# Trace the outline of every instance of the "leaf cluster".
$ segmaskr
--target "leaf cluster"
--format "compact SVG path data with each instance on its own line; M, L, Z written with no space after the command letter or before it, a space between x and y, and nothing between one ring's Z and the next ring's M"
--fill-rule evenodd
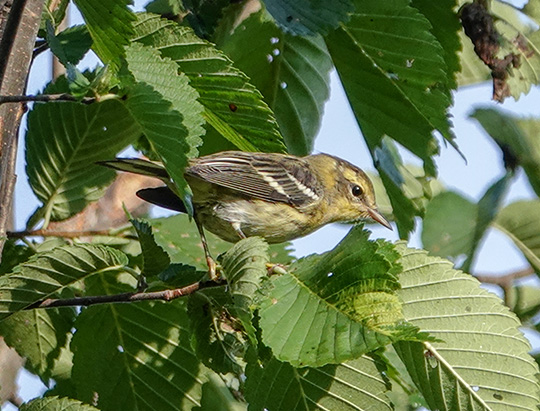
M372 241L363 226L356 226L333 250L294 261L289 244L268 246L261 238L246 238L232 246L209 235L210 252L218 257L220 279L208 278L198 231L188 216L140 219L130 217L130 225L106 227L105 235L33 242L9 240L4 248L0 270L0 336L26 360L25 366L49 387L44 396L21 406L21 410L98 410L263 409L273 410L430 408L455 410L534 409L539 402L538 366L519 327L537 327L532 320L540 310L540 292L518 288L507 298L519 318L468 274L458 271L450 261L470 273L486 232L493 226L508 235L540 274L540 205L537 200L505 205L505 196L521 166L537 195L540 191L538 119L518 119L497 110L478 109L472 114L504 152L506 170L477 203L444 188L436 179L435 158L444 142L457 149L449 114L455 88L486 79L472 42L463 34L456 0L341 0L323 4L314 0L217 1L195 0L153 0L142 14L133 12L126 0L73 0L85 24L59 30L68 2L48 0L38 36L66 68L66 74L44 87L43 93L56 99L32 105L25 142L26 174L40 205L27 222L28 233L40 226L42 233L88 211L113 183L116 174L96 163L114 158L128 147L163 163L190 214L191 192L182 172L191 158L227 149L307 155L311 153L330 91L330 72L337 73L379 175L374 178L379 207L394 219L401 238L407 239L419 217L423 218L422 239L427 251L408 248L403 242ZM518 97L540 81L539 29L523 21L540 22L539 9L533 0L521 10L494 0L481 16L492 21L498 47L491 61L513 56L503 79L497 78L497 94ZM54 306L56 301L89 302L93 296L109 296L117 303L136 296L139 301L122 304L94 304L78 309ZM102 63L93 70L82 71L77 64L91 50ZM144 299L162 290L181 297L170 301ZM420 168L403 163L404 150L419 160Z

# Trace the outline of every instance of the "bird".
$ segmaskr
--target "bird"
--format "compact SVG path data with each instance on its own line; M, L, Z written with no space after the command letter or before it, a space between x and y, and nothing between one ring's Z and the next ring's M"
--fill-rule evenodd
M356 223L367 219L371 219L392 230L390 223L377 209L373 184L364 171L349 162L337 157L323 153L300 157L288 154L233 151L226 151L191 159L184 171L184 176L192 192L193 216L200 234L210 272L215 265L209 253L204 228L227 242L235 242L247 237L258 236L270 243L280 243L302 237L329 223L338 222ZM166 184L161 187L147 188L137 191L137 196L153 204L179 212L187 212L187 207L177 194L172 180L162 164L138 158L119 158L98 163L110 168L158 178Z

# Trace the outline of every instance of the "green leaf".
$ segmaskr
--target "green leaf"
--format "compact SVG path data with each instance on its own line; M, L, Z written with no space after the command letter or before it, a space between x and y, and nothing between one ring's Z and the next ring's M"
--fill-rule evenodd
M53 397L38 398L24 404L20 407L20 411L99 411L98 409L90 405L84 404L77 400L68 398L60 398L55 396Z
M176 288L180 288L201 281L207 276L208 272L198 270L194 267L189 265L178 263L174 263L169 265L166 269L159 274L159 279L168 285Z
M149 14L140 14L135 25L136 41L148 46L152 46L160 50L162 56L170 58L177 63L179 70L189 77L190 83L200 94L200 102L205 108L205 118L209 124L240 149L247 151L283 152L285 147L276 122L271 111L263 100L261 95L244 74L233 67L231 61L211 44L197 37L190 28L180 26L173 22L161 19L157 16Z
M540 195L540 169L538 165L540 162L540 141L538 138L538 130L540 126L540 119L536 118L520 118L498 109L478 108L469 117L476 119L488 134L500 146L504 153L508 152L512 157L516 159L518 165L522 166L527 176L530 183L537 195ZM516 164L506 164L508 168L516 167Z
M500 230L508 236L514 243L527 259L536 272L540 273L540 200L533 200L531 201L519 201L511 204L501 210L494 222L494 227Z
M479 200L477 208L478 210L474 235L472 244L472 248L461 268L464 272L469 272L475 257L476 251L478 248L481 240L484 236L485 232L494 219L501 207L513 177L513 173L508 171L502 178L498 180L490 186L482 198Z
M66 29L55 35L54 30L47 29L47 39L50 49L63 65L67 67L68 63L75 65L79 63L79 62L89 50L93 43L87 28L85 25L76 25Z
M535 409L539 401L538 366L528 352L531 346L519 330L521 324L498 297L480 287L480 283L471 276L455 270L451 262L435 257L429 257L425 251L406 248L403 243L396 247L401 256L400 260L403 270L399 277L402 288L397 292L403 304L403 314L408 321L439 340L438 342L424 343L401 341L394 345L415 383L432 409Z
M8 345L16 350L19 355L26 359L25 367L39 376L44 383L48 384L51 377L54 363L66 341L68 334L72 328L76 310L72 308L65 308L59 309L55 308L45 310L41 309L37 310L18 312L0 323L0 333Z
M28 116L28 129L26 137L26 170L32 190L43 204L46 219L61 220L68 218L84 209L90 202L98 200L115 176L113 171L95 164L96 161L114 158L117 153L133 141L140 132L133 122L129 113L120 102L112 100L86 105L75 103L56 103L36 104Z
M225 291L224 287L207 289L191 295L188 300L188 311L191 333L191 344L199 359L207 366L218 373L224 374L231 373L238 376L243 372L240 361L246 349L246 341L243 330L237 319L232 316L226 307L233 306L231 296Z
M360 356L400 338L417 339L416 330L404 322L399 301L395 292L399 285L394 274L400 269L394 264L397 256L389 243L367 241L368 232L359 227L352 229L348 236L333 250L321 255L312 255L293 264L287 274L270 278L272 287L267 291L259 312L263 343L271 348L277 359L290 363L294 366L320 366L330 363L340 363Z
M459 35L462 31L462 27L459 18L455 10L458 6L458 0L447 0L434 2L429 0L412 0L411 5L417 9L428 19L431 24L431 32L436 38L442 46L442 54L448 68L447 79L447 89L457 89L457 84L456 77L461 69L460 59L458 54L462 47Z
M324 106L329 96L330 79L329 74L333 66L324 41L320 35L302 37L282 33L263 11L251 15L222 40L222 49L234 61L236 66L248 75L253 83L261 92L275 115L285 140L289 152L296 155L307 155L312 151L315 138L320 127Z
M233 246L223 257L222 264L225 275L228 282L228 289L231 295L234 306L244 312L250 312L255 308L254 303L255 294L260 289L262 280L267 276L266 262L268 264L268 245L265 241L258 237L252 237L240 241Z
M1 276L12 271L15 266L28 260L36 252L30 248L24 245L18 244L13 240L8 240L4 243L4 247L2 251L0 269L0 276Z
M214 375L209 375L209 381L204 384L202 388L202 392L201 407L194 407L192 411L213 411L217 410L224 411L244 411L248 408L246 402L241 402L233 396L230 389L225 384L223 380Z
M176 300L169 302L142 302L134 304L117 304L94 306L84 309L77 319L75 326L77 330L71 345L74 352L72 379L77 388L78 398L86 402L94 402L97 397L97 405L101 411L146 409L159 410L170 410L189 409L200 402L201 385L206 381L201 372L201 366L189 345L190 333L187 326L188 322L184 301ZM133 288L115 281L109 276L101 275L86 283L90 294L111 294L124 292ZM101 338L95 338L97 329Z
M145 47L138 43L133 43L126 49L126 56L128 68L138 82L143 82L153 87L166 100L170 102L171 108L182 115L184 124L188 130L188 135L186 139L190 147L190 156L194 157L197 153L195 148L202 143L201 137L204 133L203 106L198 102L199 94L189 83L189 79L182 73L178 73L178 66L168 58L162 58L156 50L149 47ZM170 147L171 142L167 141Z
M90 277L101 271L118 271L128 263L127 257L122 253L111 248L97 245L73 245L58 247L53 250L37 254L28 261L16 267L11 274L0 277L0 321L24 309L39 301L56 296L66 288L75 284L82 279Z
M482 239L496 216L500 208L513 177L513 173L508 173L491 185L476 205L456 193L450 192L441 193L432 200L428 205L423 227L422 240L425 248L435 255L450 258L454 261L463 254L466 258L460 267L464 272L469 272Z
M242 323L244 330L251 340L252 344L256 345L255 329L252 324L253 312L256 308L255 299L257 291L261 288L262 283L267 276L267 269L266 265L269 261L268 252L268 244L260 238L255 237L239 240L223 257L222 264L225 275L228 281L228 288L232 301L228 310Z
M390 139L386 138L381 143L381 147L376 147L373 152L376 161L375 165L379 172L379 176L385 188L391 204L394 218L397 224L399 233L401 238L408 238L409 233L413 231L415 226L415 216L423 214L423 206L419 206L418 199L424 196L424 191L421 184L410 173L403 164L399 153L395 144Z
M362 1L357 0L355 13L348 22L327 37L327 45L365 139L372 153L386 134L423 160L428 174L435 175L435 169L432 158L438 151L438 144L432 135L433 131L439 131L447 140L452 141L454 137L451 131L447 113L452 101L447 84L447 68L442 47L430 31L431 27L428 20L404 0L397 0L381 2L376 0Z
M168 267L170 263L170 259L167 253L163 249L162 247L157 244L153 235L151 225L147 222L141 219L132 219L131 222L137 233L141 247L143 263L143 267L141 273L142 275L149 276L158 275Z
M432 255L448 258L454 261L460 256L466 256L470 254L473 249L476 221L478 213L477 205L458 194L454 192L449 191L441 193L432 199L428 204L423 222L422 239L422 243L425 249L429 251Z
M388 389L387 381L381 372L384 368L384 364L379 361L365 355L357 359L337 365L329 365L319 368L296 368L285 362L281 362L274 357L267 358L261 361L250 360L246 368L246 377L245 394L251 409L288 410L310 410L315 408L325 410L374 410L381 411L394 409L385 394Z
M272 15L283 30L290 32L295 35L300 35L304 36L318 34L316 33L324 34L333 29L337 28L340 23L349 20L349 15L354 9L353 3L349 0L339 0L329 3L325 3L315 0L264 0L267 9Z
M129 40L134 34L132 23L136 19L133 13L128 6L132 2L129 0L112 0L104 2L97 2L90 0L74 0L75 4L81 13L86 23L89 32L93 40L93 49L104 64L107 64L113 67L118 68L125 53L124 46L129 45Z
M38 37L42 38L46 38L46 25L49 21L56 29L64 19L65 17L67 7L69 3L69 0L47 0L44 5L42 12L41 20L39 29L38 33Z
M161 58L158 52L150 48L134 43L126 50L126 59L130 70L138 82L132 86L125 103L127 108L163 161L164 166L175 183L181 197L189 210L191 206L191 191L184 177L184 170L188 162L188 156L196 156L196 148L201 142L200 137L204 132L202 126L202 107L197 101L198 93L189 86L187 76L177 74L176 64L168 59Z

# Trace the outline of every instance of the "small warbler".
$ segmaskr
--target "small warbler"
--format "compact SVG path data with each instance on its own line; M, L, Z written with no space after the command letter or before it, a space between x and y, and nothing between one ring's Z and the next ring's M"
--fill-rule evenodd
M208 262L210 258L204 236L203 227L230 243L249 236L260 236L270 243L278 243L304 236L329 223L336 222L355 222L370 218L391 229L389 222L377 211L372 183L362 170L346 161L327 154L320 154L303 157L272 153L255 153L229 151L192 159L185 171L185 178L193 192L194 217L202 239ZM169 187L173 184L166 170L161 164L139 159L117 159L99 163L112 168L159 178L168 185L163 187L142 189L136 193L139 197L153 204L181 212L187 212L184 204Z

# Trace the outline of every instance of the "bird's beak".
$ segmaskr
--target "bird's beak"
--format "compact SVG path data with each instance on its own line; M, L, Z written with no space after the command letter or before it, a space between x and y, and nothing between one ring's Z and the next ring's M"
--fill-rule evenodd
M368 208L367 212L371 218L385 227L391 230L393 230L393 229L389 222L375 209Z

